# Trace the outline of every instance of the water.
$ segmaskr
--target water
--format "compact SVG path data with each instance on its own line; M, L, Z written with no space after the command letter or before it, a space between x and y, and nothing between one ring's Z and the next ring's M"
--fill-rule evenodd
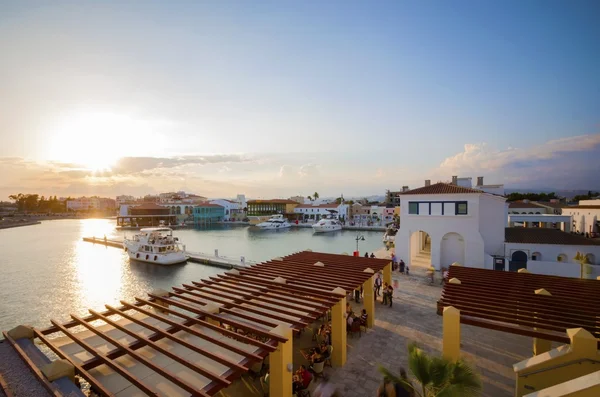
M167 267L130 261L124 251L111 247L106 247L82 241L82 237L92 236L122 239L124 233L115 231L115 221L102 219L45 221L40 225L0 230L0 330L7 330L19 324L28 324L38 327L48 327L50 318L62 321L70 320L69 314L88 315L88 309L103 310L105 304L118 305L120 300L132 300L135 296L146 297L146 293L156 288L169 289L173 286L214 275L225 270L193 263ZM314 235L311 229L294 228L283 231L262 231L247 227L225 226L208 230L181 230L176 233L188 250L213 254L215 249L219 249L219 254L237 258L244 255L248 260L261 261L309 248L315 251L336 253L351 252L356 248L356 232L346 231L318 235ZM361 232L366 240L360 242L360 250L372 251L381 248L382 232Z

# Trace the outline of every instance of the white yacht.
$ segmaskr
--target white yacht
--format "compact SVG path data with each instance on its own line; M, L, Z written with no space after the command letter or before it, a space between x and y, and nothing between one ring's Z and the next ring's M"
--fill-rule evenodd
M335 231L342 230L342 225L340 221L336 219L330 218L325 218L316 223L312 225L314 232L319 233L330 232Z
M266 221L258 224L256 226L262 229L267 230L275 230L289 228L291 227L291 225L286 218L282 217L284 216L280 214L279 215L275 215Z
M187 261L187 256L185 250L185 246L178 242L178 238L173 236L173 230L166 227L158 227L156 228L144 228L131 239L125 238L123 243L125 252L127 252L130 258L139 261L164 265L170 265L185 262Z

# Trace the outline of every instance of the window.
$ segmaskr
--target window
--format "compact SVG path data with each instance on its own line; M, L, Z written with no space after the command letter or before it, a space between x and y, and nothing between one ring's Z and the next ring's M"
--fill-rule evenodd
M468 207L467 202L458 202L460 203L456 203L456 214L459 215L467 215L468 209Z
M419 203L415 202L409 202L409 214L418 214Z

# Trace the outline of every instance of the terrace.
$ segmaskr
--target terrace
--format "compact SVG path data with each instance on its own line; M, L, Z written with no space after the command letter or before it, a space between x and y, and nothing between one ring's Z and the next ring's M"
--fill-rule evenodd
M87 381L95 393L108 396L166 395L171 396L210 396L220 392L229 393L240 387L234 382L258 364L268 362L270 372L269 391L272 396L291 396L294 334L298 335L318 319L331 317L331 342L334 349L330 359L334 366L343 366L346 360L346 341L345 300L348 291L363 286L372 286L375 272L383 271L391 281L391 266L388 260L374 259L315 253L306 251L244 269L234 270L209 279L173 287L173 291L154 291L146 298L137 297L133 303L121 301L121 307L107 306L103 312L90 309L87 318L71 315L72 321L63 324L51 319L52 326L43 330L20 326L4 334L5 338L20 352L49 392L56 393L77 374ZM34 338L55 355L43 356L33 343ZM366 299L371 325L374 317L374 298Z
M300 350L315 345L310 331L327 320L325 313L330 310L333 346L332 366L324 372L343 397L362 397L374 394L382 379L377 366L382 365L394 371L407 366L407 344L416 341L425 351L438 355L459 355L474 364L483 381L482 397L524 396L574 378L598 371L597 346L597 310L593 303L585 304L585 296L592 300L600 282L509 272L498 272L454 266L450 269L451 282L441 285L439 280L430 285L424 271L416 270L409 276L389 273L387 262L337 255L304 252L260 264L239 272L235 271L150 295L118 308L108 306L105 314L90 310L91 316L84 319L73 317L75 321L32 332L46 345L51 345L77 365L74 372L95 379L106 395L140 395L151 392L166 395L262 396L270 389L271 397L291 395L291 373L286 366L291 363L294 369L308 362ZM375 271L383 271L386 280L398 282L392 308L381 305L367 295L360 304L351 302L355 312L365 308L372 313L370 328L360 336L346 336L343 315L346 295L333 292L340 284L346 293L353 287L371 285L373 273L361 271L366 263ZM255 365L262 362L270 368L270 383L267 388L254 373L261 370ZM449 322L444 307L459 309L458 323ZM556 312L568 313L557 324ZM583 314L574 309L575 302L582 304ZM169 358L159 347L178 356ZM71 332L78 324L85 332ZM54 333L64 335L59 339L49 339ZM536 292L542 286L553 293ZM76 340L88 343L88 350ZM542 309L533 299L549 308ZM103 325L90 325L99 319ZM458 333L450 331L458 325ZM314 380L310 390L320 381ZM136 382L150 389L145 391ZM584 332L593 334L590 340Z

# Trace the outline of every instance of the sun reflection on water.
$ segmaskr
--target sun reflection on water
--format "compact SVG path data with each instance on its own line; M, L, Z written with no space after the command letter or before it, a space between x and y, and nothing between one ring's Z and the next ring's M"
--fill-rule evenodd
M105 247L87 242L79 239L76 243L71 264L77 277L77 284L80 306L94 308L101 308L107 303L114 303L121 295L122 282L125 277L127 261L126 254L121 253L120 260L115 260L115 247ZM89 219L81 221L81 237L113 238L114 230L114 225L104 219Z

